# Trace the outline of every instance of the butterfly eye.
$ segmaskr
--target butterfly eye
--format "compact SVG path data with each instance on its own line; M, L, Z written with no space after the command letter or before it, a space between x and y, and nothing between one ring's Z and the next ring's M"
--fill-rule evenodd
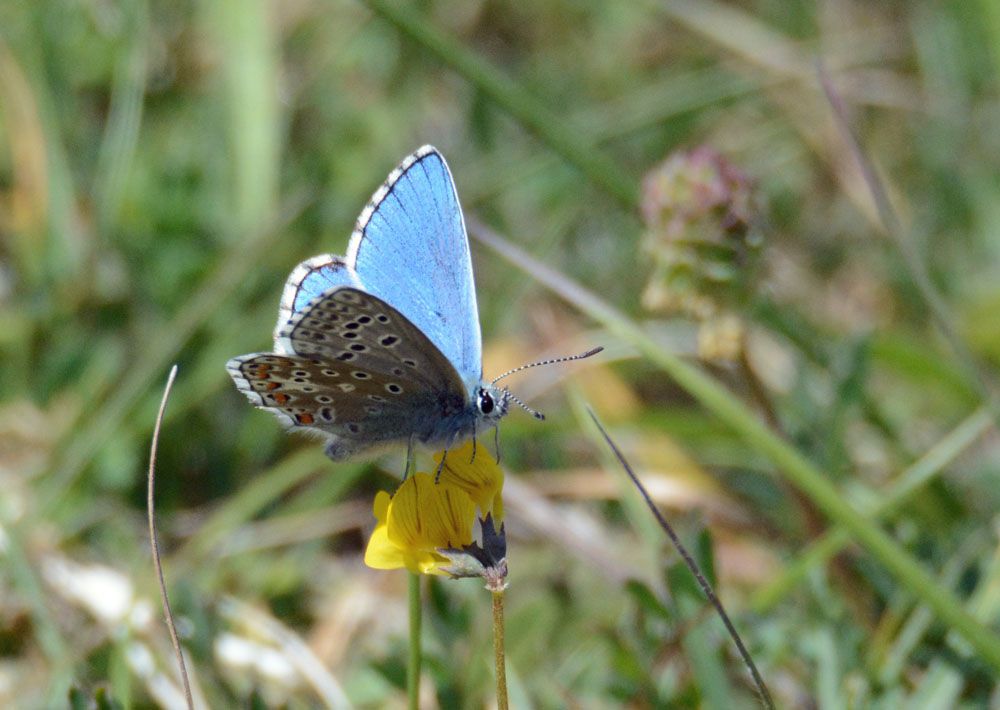
M478 404L480 412L485 415L490 414L494 409L495 405L492 397L486 390L480 390Z

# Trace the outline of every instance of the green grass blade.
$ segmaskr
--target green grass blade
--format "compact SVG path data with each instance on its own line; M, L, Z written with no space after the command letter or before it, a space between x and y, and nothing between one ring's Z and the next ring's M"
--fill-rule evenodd
M440 31L405 4L384 0L364 0L365 4L378 15L393 24L397 29L457 72L535 134L553 150L629 209L637 209L639 198L635 180L588 143L579 139L576 131L566 127L565 122L540 101L483 59Z
M967 418L899 476L898 480L888 491L879 493L877 503L864 509L865 514L874 521L898 509L929 482L939 475L948 464L989 429L993 424L992 415L984 408L978 410ZM844 528L836 528L812 543L783 573L757 592L750 605L759 613L766 612L803 580L810 570L825 563L851 542L851 536Z

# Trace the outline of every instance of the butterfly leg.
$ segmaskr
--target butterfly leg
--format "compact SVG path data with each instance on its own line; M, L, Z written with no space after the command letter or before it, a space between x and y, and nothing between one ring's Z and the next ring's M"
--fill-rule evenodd
M448 440L444 447L441 460L438 465L435 477L435 483L438 483L445 464L448 451L454 443L455 439L454 433Z
M446 459L448 451L447 445L442 452L442 456L436 471L435 478L435 483L438 483L445 464Z
M496 462L499 466L500 460L500 437L499 422L495 427L494 433L495 445L496 458Z
M473 420L472 429L472 452L470 460L470 464L474 463L475 458L477 450L477 444L476 427L475 420Z
M409 475L414 469L415 462L414 439L414 435L411 435L408 440L407 448L406 463L402 480L405 481Z

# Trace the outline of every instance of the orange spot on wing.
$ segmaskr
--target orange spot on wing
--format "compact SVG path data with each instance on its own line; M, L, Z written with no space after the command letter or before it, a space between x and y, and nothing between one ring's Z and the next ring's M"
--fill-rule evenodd
M314 418L312 415L305 413L297 415L298 423L304 425L310 425L314 423Z
M272 394L272 398L277 404L282 405L288 402L289 396L283 393L277 393L273 395Z

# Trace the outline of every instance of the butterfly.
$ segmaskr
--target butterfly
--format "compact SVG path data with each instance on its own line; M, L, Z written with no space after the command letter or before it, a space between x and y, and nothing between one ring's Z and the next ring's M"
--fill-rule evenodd
M444 450L497 424L513 400L541 418L496 381L482 380L482 345L469 244L454 182L444 158L433 146L424 146L404 159L379 188L359 216L345 257L324 254L302 262L291 272L283 291L274 338L274 351L242 355L227 362L227 370L237 386L255 406L274 413L287 428L318 434L326 440L326 455L337 461L392 443L417 441Z

